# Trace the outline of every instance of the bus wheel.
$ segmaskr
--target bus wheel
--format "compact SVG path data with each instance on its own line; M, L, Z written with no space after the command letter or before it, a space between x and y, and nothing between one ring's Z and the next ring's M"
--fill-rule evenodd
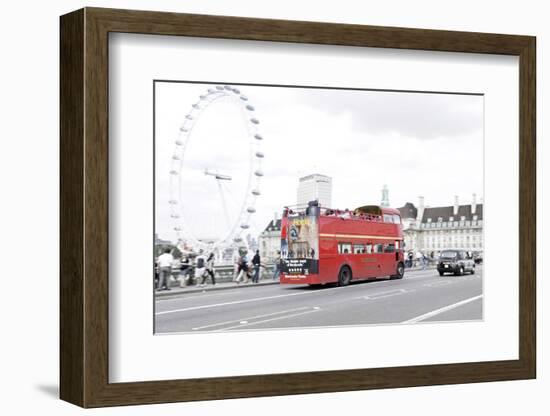
M402 279L404 275L405 269L404 264L401 262L399 262L397 266L396 272L397 273L389 277L392 279Z
M343 266L340 270L338 278L338 286L346 286L350 283L352 275L351 270L348 266Z

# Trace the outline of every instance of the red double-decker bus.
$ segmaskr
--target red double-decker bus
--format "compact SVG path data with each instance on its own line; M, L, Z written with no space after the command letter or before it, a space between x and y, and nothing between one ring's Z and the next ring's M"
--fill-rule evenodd
M315 201L311 201L304 210L284 209L281 227L281 272L280 283L285 284L302 284L317 285L329 283L336 283L341 286L348 285L352 281L388 277L400 279L405 275L402 226L399 210L377 206L365 206L352 210L339 210L322 207Z

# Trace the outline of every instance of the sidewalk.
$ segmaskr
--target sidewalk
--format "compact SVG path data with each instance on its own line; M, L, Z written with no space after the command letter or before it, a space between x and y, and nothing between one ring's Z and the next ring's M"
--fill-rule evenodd
M246 283L242 283L238 284L232 281L225 281L214 284L216 285L208 284L205 286L192 285L183 287L183 288L178 285L173 286L168 290L159 291L155 290L155 297L159 298L171 296L175 296L180 294L205 292L228 289L253 287L279 284L279 280L264 279L255 284L250 280ZM423 270L422 266L413 266L415 267L405 269L405 273L413 271L421 271ZM430 265L424 270L435 269L435 265Z
M264 279L259 281L258 283L254 283L250 280L246 283L237 283L232 281L216 283L215 285L209 284L205 286L192 285L183 287L177 286L170 287L171 290L155 291L155 297L157 298L189 293L205 292L228 289L239 288L245 288L279 284L279 280Z

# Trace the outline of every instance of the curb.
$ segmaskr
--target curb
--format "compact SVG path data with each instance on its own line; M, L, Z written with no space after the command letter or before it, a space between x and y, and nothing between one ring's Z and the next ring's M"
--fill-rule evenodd
M256 284L251 283L245 284L236 284L229 286L222 286L223 282L217 285L204 287L194 287L190 289L181 289L183 290L173 289L170 291L155 292L155 298L174 297L183 294L215 291L224 290L239 288L259 287L259 286L280 284L278 280L276 281L260 282Z

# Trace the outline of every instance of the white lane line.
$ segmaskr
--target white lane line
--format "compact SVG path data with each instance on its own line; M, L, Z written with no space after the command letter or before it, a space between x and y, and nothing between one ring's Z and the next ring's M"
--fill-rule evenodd
M155 315L163 315L173 313L183 312L224 306L231 305L247 303L265 300L275 299L279 298L286 297L316 294L321 294L326 293L333 290L344 290L349 289L354 287L356 285L349 285L351 286L341 287L327 288L320 290L301 292L279 295L263 297L258 298L246 299L235 301L213 304L203 305L185 308L156 312Z
M360 297L357 299L374 300L399 295L415 291L414 289L396 289L398 290L393 290L374 294Z
M212 331L213 332L225 331L227 330L249 326L273 321L277 320L290 318L320 311L321 309L319 308L317 309L313 309L298 313L294 314L286 315L258 321L255 321L250 323L237 325L223 328Z
M188 296L184 296L180 297L177 293L172 296L168 295L166 299L160 298L154 300L157 302L175 301L179 301L197 298L213 297L218 296L227 296L227 293L211 293L210 294L208 290L207 291L199 292L202 294L198 295ZM235 294L243 292L241 291L243 290L238 290L236 291L232 291L231 294ZM225 292L222 290L218 291L221 292Z
M250 317L240 318L228 321L220 322L202 326L192 328L192 330L199 330L213 327L222 325L231 324L235 322L253 320L251 319L264 318L270 316L299 311L309 308L307 307L301 307L299 308L291 309L287 310L279 311L267 314L251 316Z
M480 295L473 297L438 309L416 317L405 321L401 322L403 324L414 323L422 321L429 318L445 312L456 308L482 298L484 295Z
M448 285L454 283L453 281L445 280L441 281L437 281L430 283L426 283L421 286L428 287L438 287Z

